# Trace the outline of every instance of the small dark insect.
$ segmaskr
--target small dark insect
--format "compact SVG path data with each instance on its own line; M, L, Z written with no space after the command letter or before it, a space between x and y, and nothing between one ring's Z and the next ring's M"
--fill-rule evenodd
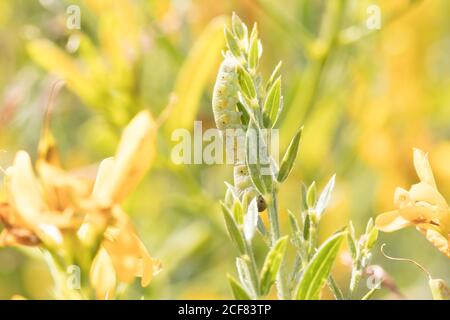
M262 195L258 195L257 200L257 201L258 212L260 212L264 211L267 207L267 205Z

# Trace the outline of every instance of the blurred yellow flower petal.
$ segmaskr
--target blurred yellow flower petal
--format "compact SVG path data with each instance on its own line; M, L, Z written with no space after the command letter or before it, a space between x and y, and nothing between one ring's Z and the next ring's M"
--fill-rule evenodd
M450 231L450 209L446 201L437 189L430 165L426 154L422 151L418 149L414 149L414 163L416 170L421 182L416 184L412 185L409 191L399 188L396 189L394 197L394 204L398 209L379 215L376 220L376 225L379 230L386 232L392 232L415 224L419 230L423 232L428 240L439 250L450 257L449 251Z
M7 246L16 246L20 245L31 246L36 246L40 244L40 239L33 233L30 230L18 228L14 228L10 229L6 228L0 233L0 247Z
M399 208L402 208L407 206L411 203L411 199L408 191L402 188L398 187L397 187L394 193L394 205Z
M97 194L102 205L107 206L120 203L138 183L150 167L155 154L156 140L156 125L148 111L142 111L136 115L123 132L114 160L114 166L110 168L111 173L105 182L103 183L104 187L98 190Z
M414 152L414 165L417 173L421 181L427 183L431 186L435 188L436 188L436 185L432 170L428 160L428 155L421 150L416 148L415 148L413 154Z
M391 211L377 216L376 221L376 225L378 229L385 232L389 232L396 231L405 227L412 225L412 223L401 216L400 215L398 210L394 210L396 211Z
M26 223L31 227L33 224L37 224L42 222L40 218L40 213L49 210L44 201L40 192L41 188L34 174L29 155L24 151L18 151L14 160L13 166L7 169L9 179L10 195L13 205L23 218Z
M91 191L92 187L91 183L87 180L76 177L61 169L46 162L42 161L38 163L37 168L40 178L44 181L46 185L52 186L59 189L66 189L74 194L79 197L84 197L88 196Z
M116 274L111 259L109 255L105 249L101 248L98 252L92 264L90 272L90 280L91 284L96 290L97 299L109 299L113 298L115 290L116 282Z
M97 173L92 193L95 197L100 195L103 189L107 187L108 180L111 176L114 170L114 159L111 157L103 160L100 164Z
M118 277L122 281L128 283L132 282L135 276L142 277L141 282L143 286L147 286L150 282L155 272L155 267L158 267L159 263L155 264L152 257L148 253L145 247L140 240L129 222L125 222L117 226L112 226L107 229L105 233L105 238L103 245L110 256Z

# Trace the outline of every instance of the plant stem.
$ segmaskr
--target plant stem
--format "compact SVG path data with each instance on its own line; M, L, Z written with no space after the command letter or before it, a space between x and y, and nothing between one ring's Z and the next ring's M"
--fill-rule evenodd
M332 275L330 275L328 279L329 288L330 288L333 293L334 297L335 295L336 300L344 300L344 297L342 292L336 282Z
M259 298L260 294L260 289L258 271L255 256L253 250L252 245L246 241L244 241L246 254L250 260L250 264L249 268L250 276L253 287L254 290L257 297L255 298Z
M351 277L349 292L349 299L352 299L355 291L356 291L362 275L362 271L358 268L353 268L352 272Z
M308 114L314 105L318 91L319 84L322 77L325 65L333 49L335 48L340 30L341 23L344 11L346 0L328 0L327 7L320 33L319 38L315 41L314 46L315 47L312 51L311 60L308 65L296 96L295 96L287 113L283 125L286 129L288 136L292 135L294 130L298 127L298 121L302 122Z
M269 223L270 221L271 236L272 244L273 246L280 237L280 231L278 215L277 200L276 194L274 190L269 198L267 196L268 207Z
M267 199L271 238L272 242L272 247L278 241L281 236L280 231L278 211L276 191L272 191L271 196ZM280 299L286 300L291 298L290 295L289 287L287 283L287 279L288 275L285 267L284 258L277 274L277 285L278 295Z
M303 23L300 22L286 14L282 9L282 6L279 5L267 0L258 0L257 3L264 9L263 12L279 25L279 27L289 34L289 36L296 40L300 47L305 48L308 54L313 43L313 35L306 28Z

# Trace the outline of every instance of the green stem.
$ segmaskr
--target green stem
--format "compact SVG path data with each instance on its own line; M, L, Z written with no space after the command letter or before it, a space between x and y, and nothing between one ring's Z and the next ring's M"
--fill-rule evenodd
M318 239L318 232L317 234L318 225L316 217L315 212L308 208L309 212L310 219L309 238L309 243L308 262L310 261L310 260L314 255L317 249Z
M278 24L280 28L284 30L289 36L296 40L296 44L297 44L304 49L306 48L306 53L309 53L311 47L313 43L313 35L307 29L304 24L291 17L282 9L280 5L275 4L273 1L263 0L258 0L257 2L262 8L264 13L266 14L274 21Z
M268 211L272 244L272 247L278 241L281 236L280 231L278 211L276 191L272 191L271 196L267 197ZM288 276L283 259L281 265L277 274L277 285L278 295L280 299L287 300L291 298L288 283L287 285Z
M252 246L248 241L244 241L246 254L250 260L250 264L249 268L250 276L252 283L253 288L257 296L257 300L260 296L260 289L258 271L255 257Z
M353 299L354 294L357 288L362 276L362 271L358 268L353 268L351 278L349 292L349 299Z
M330 275L328 279L328 285L336 299L337 300L344 300L344 296L341 290L332 275Z
M267 197L268 207L267 206L270 224L272 244L273 246L280 237L280 231L278 215L277 200L276 193L273 191L270 197Z
M341 23L344 11L346 0L328 0L327 7L324 20L321 28L319 38L315 41L311 56L311 60L308 65L304 76L296 95L293 100L285 118L284 125L287 135L291 137L298 126L298 121L302 122L309 113L314 105L318 91L319 84L322 77L325 65L333 49L335 48L340 30Z

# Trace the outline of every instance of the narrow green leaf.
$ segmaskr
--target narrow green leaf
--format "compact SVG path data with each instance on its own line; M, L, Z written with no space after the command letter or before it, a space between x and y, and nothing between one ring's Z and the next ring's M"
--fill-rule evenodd
M303 129L303 126L297 132L291 141L284 156L282 160L277 178L278 182L283 182L289 175L292 169L296 159Z
M333 276L330 275L328 278L328 283L329 287L334 295L336 300L344 300L344 296L341 290L336 282L333 277Z
M373 288L364 295L361 299L362 300L369 300L373 295L379 288L377 287L375 287Z
M257 23L255 22L252 27L251 33L250 36L250 41L251 41L258 38L258 34Z
M224 30L227 46L232 54L237 58L239 58L241 55L240 46L239 48L238 40L231 32L228 28L225 28L225 32Z
M258 123L257 116L255 111L256 110L251 107L252 103L251 99L250 99L239 91L238 90L238 94L239 102L241 105L245 110L248 116L249 116L248 126L249 128L253 121L253 124ZM239 105L238 103L238 107L240 107Z
M235 197L234 198L233 190L229 188L226 191L225 195L224 204L226 207L231 208L233 205ZM227 183L226 181L225 183Z
M304 221L303 232L303 236L304 240L308 240L309 238L310 228L311 224L310 215L308 214L306 214Z
M241 232L232 215L232 214L226 206L222 203L221 204L221 205L227 228L229 234L232 241L236 246L241 254L245 254L245 246L244 239Z
M371 231L374 226L374 223L373 218L370 218L366 226L366 228L365 233L367 234Z
M271 287L276 280L276 276L281 265L283 259L287 244L288 237L284 236L277 241L266 256L261 273L261 292L264 296L269 292Z
M241 89L242 93L251 100L256 98L256 89L253 81L250 75L243 67L239 67L238 71L239 75L239 82Z
M321 193L317 202L316 207L316 212L319 219L328 205L329 204L334 187L335 183L335 177L336 175L334 174L329 181Z
M240 118L243 125L248 125L250 118L250 116L247 109L245 107L241 102L238 102L237 105L238 110L241 114L241 118Z
M233 296L238 300L251 300L251 298L250 296L243 287L239 284L237 280L230 275L229 274L227 275L230 286L232 290Z
M378 238L378 229L376 228L372 228L368 234L367 237L366 243L365 245L368 250L372 249L376 242Z
M235 12L233 12L232 15L232 30L239 40L244 40L247 36L247 28L246 26Z
M278 77L267 93L266 99L264 104L263 109L264 120L266 127L271 127L275 122L281 106L281 77Z
M258 214L258 218L257 227L258 231L260 232L263 237L267 237L267 231L264 223L260 216Z
M244 217L242 205L238 199L235 199L232 209L233 216L237 224L238 225L242 225L244 221Z
M248 56L248 60L249 68L252 70L256 70L257 66L258 66L260 54L259 53L259 43L257 38L255 37L256 38L252 38L250 43Z
M244 288L249 294L252 297L256 297L256 288L253 287L253 284L251 278L248 262L242 258L238 257L237 259L236 257L236 267L237 269L240 282Z
M296 295L297 300L318 300L320 297L320 293L322 288L326 282L331 272L332 267L337 255L338 251L346 232L340 232L333 235L322 244L305 269L299 282L298 288L295 297Z
M293 234L299 234L300 232L300 230L297 219L293 213L289 210L288 211L288 215L291 228Z
M234 201L239 199L239 197L238 195L235 187L226 181L224 181L224 185L225 184L227 188L227 193L228 191L230 200L231 204L232 205L226 206L230 208L231 208L234 202Z
M282 64L282 61L279 61L279 62L276 66L272 72L271 77L270 75L269 79L266 84L266 91L267 91L271 88L273 83L274 83L275 79L276 79L279 77Z
M305 211L309 208L307 208L306 199L307 187L305 183L303 181L300 186L300 208L301 212Z
M316 184L314 180L308 189L306 197L306 200L308 208L314 208L316 203L316 201L317 189Z
M355 260L357 256L357 251L355 238L355 234L354 227L352 221L350 221L349 224L349 231L347 235L347 239L348 247L349 249L353 260Z
M279 124L284 107L284 102L283 96L281 96L280 101L280 105L276 117L275 115L275 120L273 121L272 128L276 128L279 127Z

